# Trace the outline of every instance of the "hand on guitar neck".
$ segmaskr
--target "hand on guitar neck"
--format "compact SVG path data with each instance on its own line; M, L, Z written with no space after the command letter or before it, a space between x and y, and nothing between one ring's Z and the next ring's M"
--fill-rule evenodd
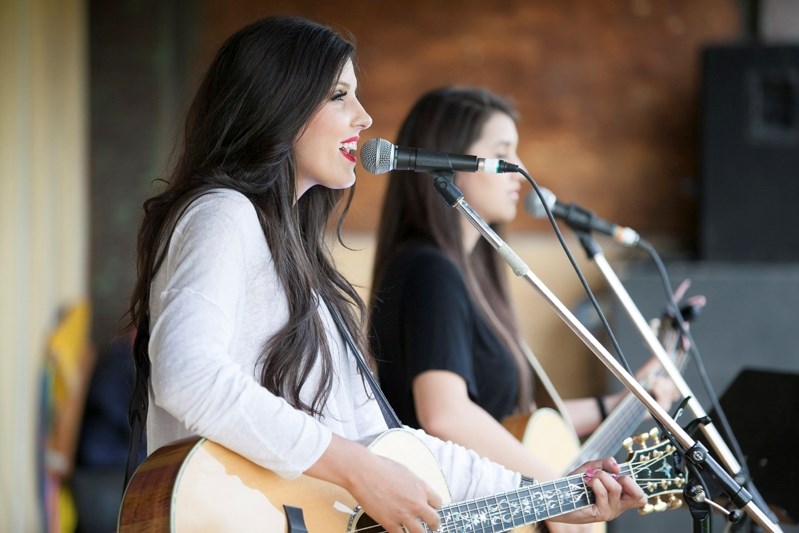
M636 372L635 377L664 410L669 411L674 401L678 400L680 397L679 391L674 384L672 380L663 373L662 367L657 357L653 357ZM603 397L607 412L611 412L629 392L625 389L617 393ZM597 408L597 425L585 433L590 433L601 423L602 419Z

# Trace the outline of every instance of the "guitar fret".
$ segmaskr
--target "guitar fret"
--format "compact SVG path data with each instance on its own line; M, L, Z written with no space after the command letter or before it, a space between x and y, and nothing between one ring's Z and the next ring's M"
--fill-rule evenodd
M489 531L494 533L494 528L491 519L491 513L488 499L484 499L476 502L475 500L472 513L473 517L471 524L475 526L479 525L482 531ZM482 501L482 505L478 504Z
M556 501L558 506L559 514L563 514L564 513L563 509L563 505L561 489L563 488L561 483L556 481L555 484L556 497ZM568 487L568 480L565 485Z
M507 498L508 503L509 523L513 528L524 525L526 517L525 516L524 499L522 493L515 493Z
M586 506L590 505L590 504L594 503L594 499L592 499L593 492L588 490L590 489L589 488L587 484L581 478L581 482L583 489L583 495L585 496Z
M539 508L536 501L531 492L530 497L531 503L536 521L537 522L543 521L545 518L545 513L544 516L539 516ZM542 490L542 485L540 482L535 485L537 488L537 495L540 495Z
M491 531L494 533L495 529L495 525L501 529L495 530L499 532L503 531L502 527L502 517L500 501L497 494L493 496L494 503L494 507L490 517Z
M475 501L466 502L466 506L465 513L462 515L461 519L463 531L468 531L468 529L472 529L475 522L474 514L476 514L478 509Z

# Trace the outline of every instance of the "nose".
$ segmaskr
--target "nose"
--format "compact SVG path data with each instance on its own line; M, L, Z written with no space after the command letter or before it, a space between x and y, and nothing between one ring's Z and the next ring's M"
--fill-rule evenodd
M366 111L362 104L357 100L357 107L355 115L353 119L353 126L361 130L367 129L371 126L373 121L370 115Z

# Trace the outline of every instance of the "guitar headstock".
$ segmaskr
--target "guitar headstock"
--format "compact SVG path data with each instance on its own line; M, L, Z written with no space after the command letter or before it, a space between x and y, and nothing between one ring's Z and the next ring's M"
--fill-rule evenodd
M684 503L681 498L682 490L686 482L685 476L680 467L680 459L673 444L667 439L661 440L658 429L654 428L648 432L625 439L622 443L629 453L628 463L632 469L634 477L639 485L647 496L648 502L639 512L645 514L679 508ZM636 450L632 449L636 444L640 447Z

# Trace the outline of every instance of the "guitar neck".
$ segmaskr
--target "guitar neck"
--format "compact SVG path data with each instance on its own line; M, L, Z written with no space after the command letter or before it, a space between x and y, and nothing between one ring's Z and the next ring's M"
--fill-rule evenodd
M587 461L594 458L608 456L614 454L623 438L631 434L638 427L647 411L645 406L633 395L628 392L607 418L591 435L582 446L578 455L566 470L570 471Z
M589 506L595 501L593 491L585 484L582 475L574 475L552 481L527 485L515 490L484 498L460 502L442 507L439 511L442 532L499 532L539 522ZM634 477L633 467L629 463L620 465L620 474Z

